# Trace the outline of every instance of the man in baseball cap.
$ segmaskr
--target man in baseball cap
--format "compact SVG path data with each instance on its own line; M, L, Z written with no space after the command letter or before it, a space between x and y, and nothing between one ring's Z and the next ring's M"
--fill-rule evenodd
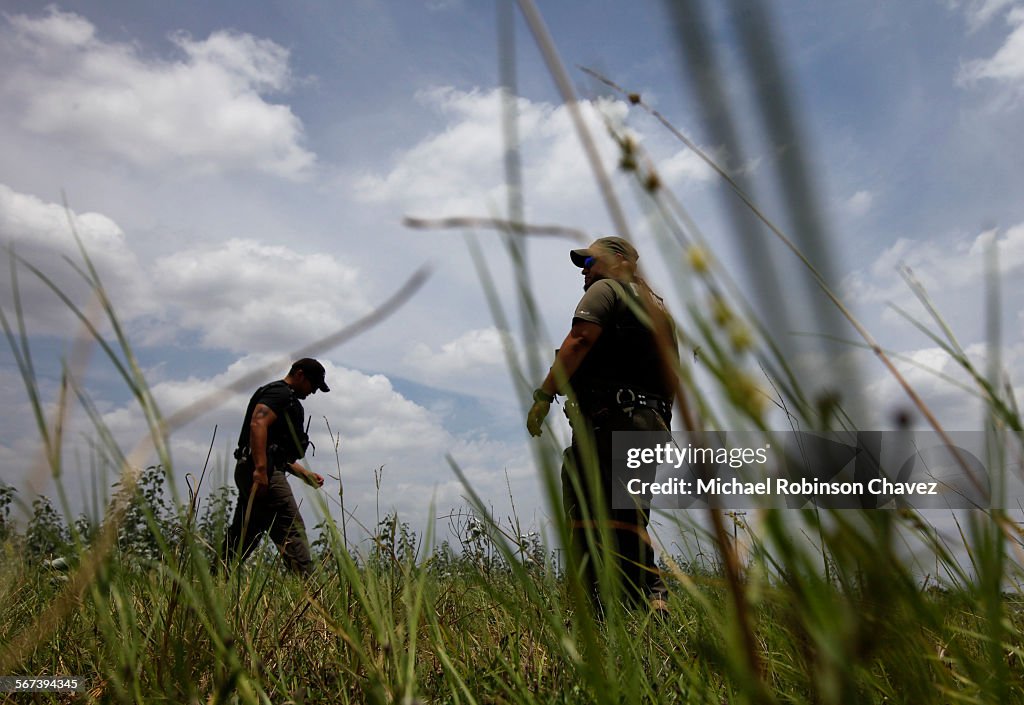
M239 492L238 502L222 548L222 556L229 567L237 561L243 561L257 546L265 533L269 534L279 549L288 569L301 574L308 574L312 567L308 542L303 521L285 474L295 475L311 486L319 488L325 483L322 476L305 468L298 460L304 457L309 441L304 424L304 410L300 402L318 391L329 392L323 365L313 358L302 358L292 364L285 378L260 387L250 399L236 449L235 481Z
M322 364L318 361L312 358L303 358L293 363L290 373L291 374L298 370L302 370L306 378L312 382L315 388L325 393L331 390L325 382L326 371Z
M610 236L597 239L587 248L571 250L570 256L573 263L578 267L583 268L588 258L607 254L618 255L635 265L638 260L638 254L635 248L626 240L620 237Z
M600 532L595 532L594 520L607 521L613 544L610 548L623 597L632 605L647 603L653 610L666 610L664 585L657 567L647 529L650 513L631 501L620 506L613 500L613 434L620 432L651 432L668 434L675 381L669 364L678 358L672 324L661 299L637 276L638 251L622 237L601 237L586 248L572 250L569 255L584 277L584 292L573 314L571 329L556 354L555 363L533 395L534 403L527 415L528 433L537 437L557 393L572 396L580 414L569 416L573 424L572 446L563 455L562 475L564 512L572 530L570 557L581 570L596 604L600 606L599 583L595 567L600 555L591 549L602 543ZM597 469L584 467L593 456L582 449L596 449Z

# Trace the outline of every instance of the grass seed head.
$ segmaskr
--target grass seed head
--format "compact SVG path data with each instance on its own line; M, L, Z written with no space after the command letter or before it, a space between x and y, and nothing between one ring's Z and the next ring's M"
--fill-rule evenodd
M767 398L754 379L747 373L737 370L726 378L725 384L727 393L733 404L755 418L762 418L767 404Z
M727 301L719 294L716 293L711 295L710 307L712 319L716 325L724 327L730 323L733 319L734 315Z
M694 271L700 274L707 274L710 268L710 255L705 248L698 245L691 245L686 252L686 258L689 265Z
M618 143L621 151L621 155L619 165L622 170L628 172L634 171L638 168L637 155L637 146L634 138L631 135L627 134L618 139Z
M730 342L735 352L740 353L747 351L753 347L753 336L748 326L738 319L734 319L729 324L727 328Z

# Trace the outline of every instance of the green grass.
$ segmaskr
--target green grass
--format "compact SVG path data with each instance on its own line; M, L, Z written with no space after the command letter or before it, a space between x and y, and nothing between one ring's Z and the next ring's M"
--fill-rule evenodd
M655 617L645 612L615 612L599 622L571 608L566 579L549 571L516 573L500 566L486 572L467 558L449 560L440 571L435 560L398 564L376 560L357 566L345 555L324 563L308 583L283 573L276 558L266 552L235 579L209 579L205 562L142 567L108 556L72 612L13 663L12 672L85 676L91 702L303 702L382 703L405 702L611 703L834 702L1017 702L1024 690L1020 636L1023 618L1019 596L1002 595L1003 642L991 643L993 629L972 589L924 591L888 566L852 585L823 583L819 571L770 579L752 563L743 582L763 672L750 675L734 654L727 580L716 574L693 575L671 592L669 615ZM6 643L48 605L68 598L53 572L11 560L0 577L0 640ZM1002 673L992 671L987 660L994 647L1004 662ZM544 595L544 601L524 599L524 592Z

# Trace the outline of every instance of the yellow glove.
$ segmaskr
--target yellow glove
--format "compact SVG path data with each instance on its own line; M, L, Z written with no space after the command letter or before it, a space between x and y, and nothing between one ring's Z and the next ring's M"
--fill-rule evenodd
M535 401L528 413L526 425L530 435L536 437L541 435L542 431L542 424L549 412L551 402Z

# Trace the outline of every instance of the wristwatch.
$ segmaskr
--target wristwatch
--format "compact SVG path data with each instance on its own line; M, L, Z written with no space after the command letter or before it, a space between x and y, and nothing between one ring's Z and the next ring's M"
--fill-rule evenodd
M546 393L542 388L539 388L534 390L532 399L536 402L538 402L550 404L554 399L555 395Z

